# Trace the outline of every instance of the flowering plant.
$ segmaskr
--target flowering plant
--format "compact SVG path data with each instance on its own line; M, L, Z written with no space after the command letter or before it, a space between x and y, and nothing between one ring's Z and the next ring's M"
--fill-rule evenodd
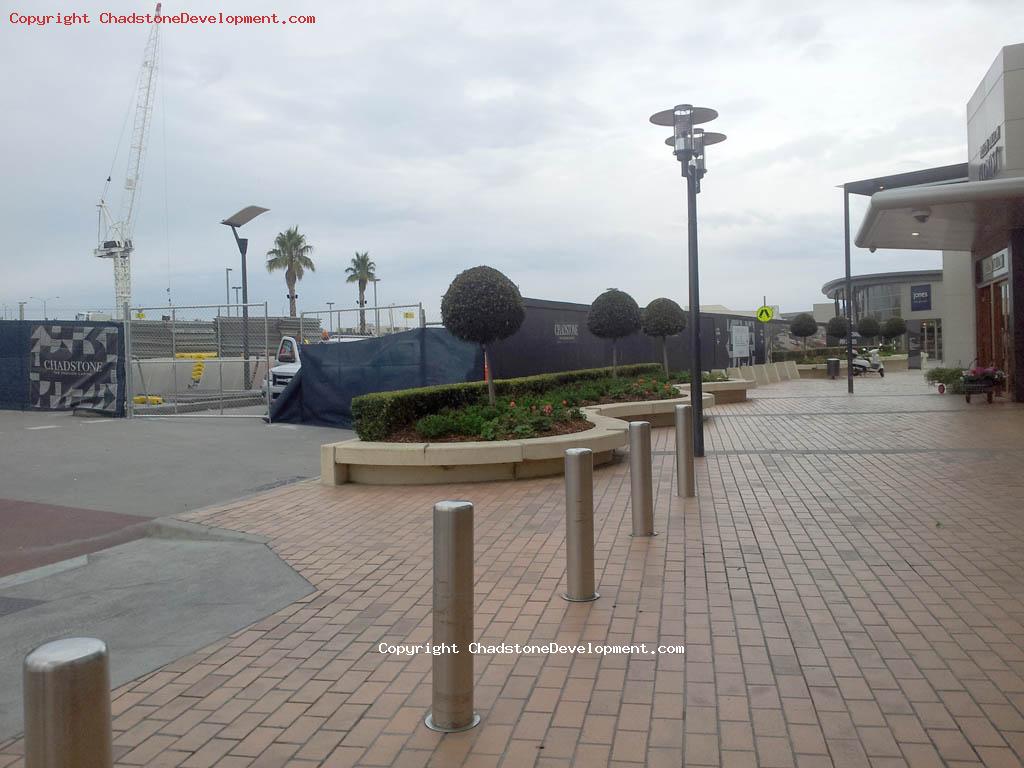
M995 367L988 367L976 366L968 370L965 370L962 375L962 381L966 384L990 384L994 386L999 386L1005 383L1006 377L1005 372Z

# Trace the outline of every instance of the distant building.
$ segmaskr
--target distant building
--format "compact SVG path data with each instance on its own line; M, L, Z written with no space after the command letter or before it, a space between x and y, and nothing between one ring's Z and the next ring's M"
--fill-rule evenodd
M852 296L851 317L855 328L861 318L872 317L882 322L892 317L901 317L908 322L908 331L920 335L920 348L931 360L945 359L943 345L943 312L945 305L942 270L918 270L871 274L855 276L851 279ZM826 323L830 317L846 315L846 287L844 278L838 278L822 285L822 293L833 300L833 304L816 304L816 319ZM956 357L952 358L954 365L959 359L961 365L967 365L971 359L963 360L964 350L955 348ZM825 318L818 318L819 307L823 315L828 309L829 313Z

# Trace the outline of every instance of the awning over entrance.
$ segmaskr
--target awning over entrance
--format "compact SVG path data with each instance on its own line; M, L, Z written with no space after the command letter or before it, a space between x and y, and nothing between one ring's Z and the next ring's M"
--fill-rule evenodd
M971 251L975 243L994 233L1024 226L1024 177L882 190L872 195L869 208L855 240L856 246L864 248Z

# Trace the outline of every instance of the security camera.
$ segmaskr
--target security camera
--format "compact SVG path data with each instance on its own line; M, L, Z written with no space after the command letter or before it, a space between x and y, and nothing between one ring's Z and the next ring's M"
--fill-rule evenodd
M875 253L877 250L877 248L873 246L868 248L870 253Z
M912 211L913 218L920 223L925 223L929 220L931 213L931 208L924 208L922 209L916 209Z

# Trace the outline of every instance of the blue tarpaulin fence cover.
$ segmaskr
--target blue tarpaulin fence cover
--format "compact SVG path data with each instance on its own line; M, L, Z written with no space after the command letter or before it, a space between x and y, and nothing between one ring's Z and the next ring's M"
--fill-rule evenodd
M348 343L320 343L301 346L300 352L301 368L271 407L271 421L348 428L353 426L351 403L353 398L368 393L480 380L483 369L482 353L478 345L460 341L443 328L418 328L410 331Z

